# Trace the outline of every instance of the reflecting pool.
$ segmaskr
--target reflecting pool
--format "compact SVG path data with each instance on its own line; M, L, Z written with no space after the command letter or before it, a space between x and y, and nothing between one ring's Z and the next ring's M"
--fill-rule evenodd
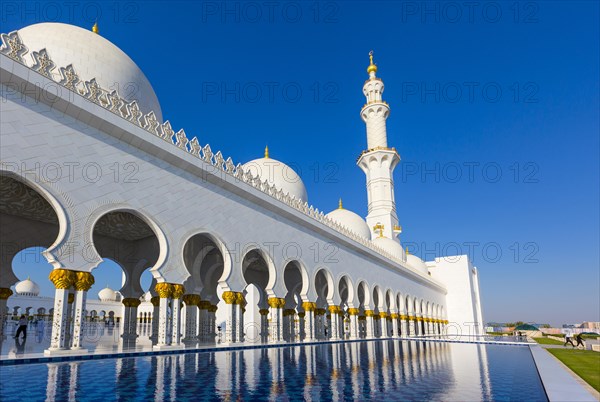
M473 401L482 400L507 401L511 400L548 401L528 346L389 340L259 349L197 353L46 364L30 364L0 367L0 401L46 400L98 401L187 400L308 400L321 401L332 400Z

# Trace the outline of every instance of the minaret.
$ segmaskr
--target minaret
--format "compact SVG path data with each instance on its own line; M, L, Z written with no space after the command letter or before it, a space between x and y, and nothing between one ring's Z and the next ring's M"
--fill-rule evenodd
M362 89L367 101L361 111L361 116L366 125L367 137L367 150L363 151L358 159L357 164L366 174L368 200L368 214L366 220L372 231L372 238L382 235L393 240L402 231L398 225L395 203L393 177L393 172L400 159L400 157L394 148L388 148L387 140L386 123L390 110L388 104L382 100L382 94L384 90L384 85L382 80L376 76L377 67L373 62L373 52L370 51L370 64L367 69L369 76Z

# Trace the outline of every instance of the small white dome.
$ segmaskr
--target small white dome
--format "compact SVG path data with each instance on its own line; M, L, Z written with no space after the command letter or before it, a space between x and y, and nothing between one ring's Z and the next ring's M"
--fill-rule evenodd
M118 293L114 290L108 287L108 286L103 289L99 291L98 296L99 300L104 301L109 301L111 302L118 301Z
M268 157L268 149L265 153L266 157L257 159L250 161L243 165L244 172L249 170L253 176L259 176L261 180L265 181L286 193L304 202L308 201L306 189L301 179L295 171L290 167L282 162Z
M428 275L429 272L425 263L425 262L418 257L414 255L410 254L409 253L406 257L407 264L412 268L427 275Z
M142 71L128 55L104 37L91 31L77 26L62 23L47 22L30 25L17 31L30 53L24 57L33 60L32 54L46 48L50 58L55 64L55 68L52 72L56 78L60 79L60 68L71 64L81 81L88 81L94 78L101 88L109 91L117 90L120 96L129 102L136 100L143 114L153 111L159 121L162 121L162 112L156 95L150 83Z
M16 292L18 295L29 296L38 296L40 291L39 286L28 277L27 279L16 284L15 287Z
M402 260L405 260L405 252L402 247L399 241L387 238L388 237L377 237L372 241L378 246L382 248L389 253L394 256Z
M355 213L341 207L337 209L332 211L325 216L335 221L349 230L362 237L367 239L371 239L371 232L365 220Z

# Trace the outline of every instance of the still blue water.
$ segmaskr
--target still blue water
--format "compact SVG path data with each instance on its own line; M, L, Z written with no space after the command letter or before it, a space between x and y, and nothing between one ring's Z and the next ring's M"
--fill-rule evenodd
M0 367L0 400L5 401L64 401L227 400L326 401L330 400L467 401L548 401L528 347L516 346L404 341L376 341L351 343L249 350L232 352L200 353L49 364L34 364Z

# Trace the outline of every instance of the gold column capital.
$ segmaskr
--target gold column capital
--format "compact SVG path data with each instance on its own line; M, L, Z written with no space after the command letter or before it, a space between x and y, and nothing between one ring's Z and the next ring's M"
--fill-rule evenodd
M306 311L315 311L316 309L316 303L314 302L303 302L302 304L302 308Z
M322 308L318 308L315 310L315 314L318 315L322 316L325 315L326 311L326 310Z
M380 312L379 314L380 318L386 318L388 316L387 312Z
M401 316L397 313L391 313L390 315L392 319L397 319Z
M348 314L351 315L358 315L360 314L360 310L357 308L349 308L348 310Z
M75 272L67 269L54 269L49 273L49 278L57 289L69 289L73 284L76 280Z
M273 297L267 299L268 305L272 308L281 308L285 307L285 299L281 298Z
M238 292L229 291L225 291L222 295L222 299L227 303L225 304L235 304L235 303L237 299L236 293Z
M185 293L185 289L183 285L179 284L171 284L172 288L172 297L173 299L177 299L181 298L184 293Z
M69 293L67 301L68 301L68 304L72 304L73 303L75 298L75 294L73 293Z
M155 307L160 305L160 297L156 296L152 297L150 301L151 301L152 305L155 306Z
M305 312L299 312L298 315L300 318L304 318L305 316Z
M334 305L330 305L332 306L328 306L328 309L331 314L338 314L338 315L343 313L343 312L340 306Z
M198 306L198 305L200 301L201 300L199 295L193 294L186 294L182 296L182 301L188 306Z
M122 304L126 307L138 307L141 303L141 301L137 298L126 298L122 299Z
M237 304L241 306L245 306L246 302L244 295L242 292L236 292L236 295L235 304Z
M95 282L93 275L89 272L81 271L74 271L75 277L75 281L73 284L74 288L78 291L88 291Z
M269 309L260 309L259 312L260 315L265 316L269 314Z
M217 312L218 308L218 306L217 305L213 305L211 304L207 310L209 310L207 311L213 313Z
M0 288L0 300L5 300L9 298L13 293L13 291L9 288Z
M198 304L199 309L206 310L208 310L209 309L211 305L209 301L204 300L200 300Z
M375 312L372 310L365 310L364 312L365 316L369 317L373 317L375 316Z
M159 283L157 283L155 287L155 291L157 292L160 298L169 298L172 296L173 290L173 285L169 283L163 282Z

